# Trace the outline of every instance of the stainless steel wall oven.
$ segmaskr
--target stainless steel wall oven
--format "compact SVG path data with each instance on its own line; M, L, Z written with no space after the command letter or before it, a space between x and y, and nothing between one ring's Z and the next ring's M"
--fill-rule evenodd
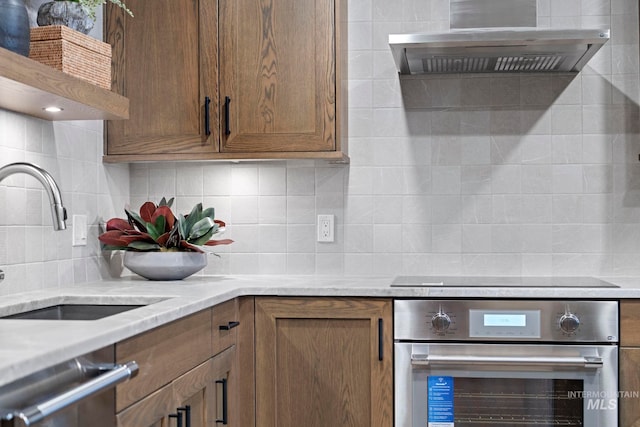
M618 315L618 301L504 300L396 300L395 305L395 427L443 427L550 426L617 427Z

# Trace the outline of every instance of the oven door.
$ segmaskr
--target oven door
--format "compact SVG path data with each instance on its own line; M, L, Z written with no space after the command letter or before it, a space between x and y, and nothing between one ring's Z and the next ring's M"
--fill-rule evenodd
M617 427L617 346L538 345L516 344L457 344L395 343L395 427L443 427L550 426Z

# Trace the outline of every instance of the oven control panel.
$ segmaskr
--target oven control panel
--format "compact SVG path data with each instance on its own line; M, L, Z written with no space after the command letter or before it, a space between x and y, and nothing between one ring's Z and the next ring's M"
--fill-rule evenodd
M491 341L536 341L601 342L618 343L618 301L570 301L548 300L395 300L394 305L394 339L399 340L432 340L437 341L450 340Z

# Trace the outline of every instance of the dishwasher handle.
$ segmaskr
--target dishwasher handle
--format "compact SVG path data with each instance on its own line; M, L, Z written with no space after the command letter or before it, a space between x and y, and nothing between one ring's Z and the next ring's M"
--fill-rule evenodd
M603 367L603 360L599 357L565 357L559 356L555 357L551 356L480 356L458 355L438 355L412 354L411 359L411 364L422 366L428 365L439 366L471 366L476 367L480 366L509 367L537 367L576 368L597 369Z
M135 361L131 361L124 364L113 365L113 368L98 376L74 388L45 401L17 411L13 413L14 426L19 427L24 427L31 426L80 401L112 387L137 375L139 369L138 365Z

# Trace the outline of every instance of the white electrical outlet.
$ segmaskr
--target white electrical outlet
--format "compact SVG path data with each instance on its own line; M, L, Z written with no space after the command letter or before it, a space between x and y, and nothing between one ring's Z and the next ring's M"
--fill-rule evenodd
M318 225L317 234L317 242L334 242L334 215L327 214L325 215L318 215L318 220L317 227Z
M88 232L87 223L87 215L73 215L72 220L73 241L72 246L87 246L87 236Z

